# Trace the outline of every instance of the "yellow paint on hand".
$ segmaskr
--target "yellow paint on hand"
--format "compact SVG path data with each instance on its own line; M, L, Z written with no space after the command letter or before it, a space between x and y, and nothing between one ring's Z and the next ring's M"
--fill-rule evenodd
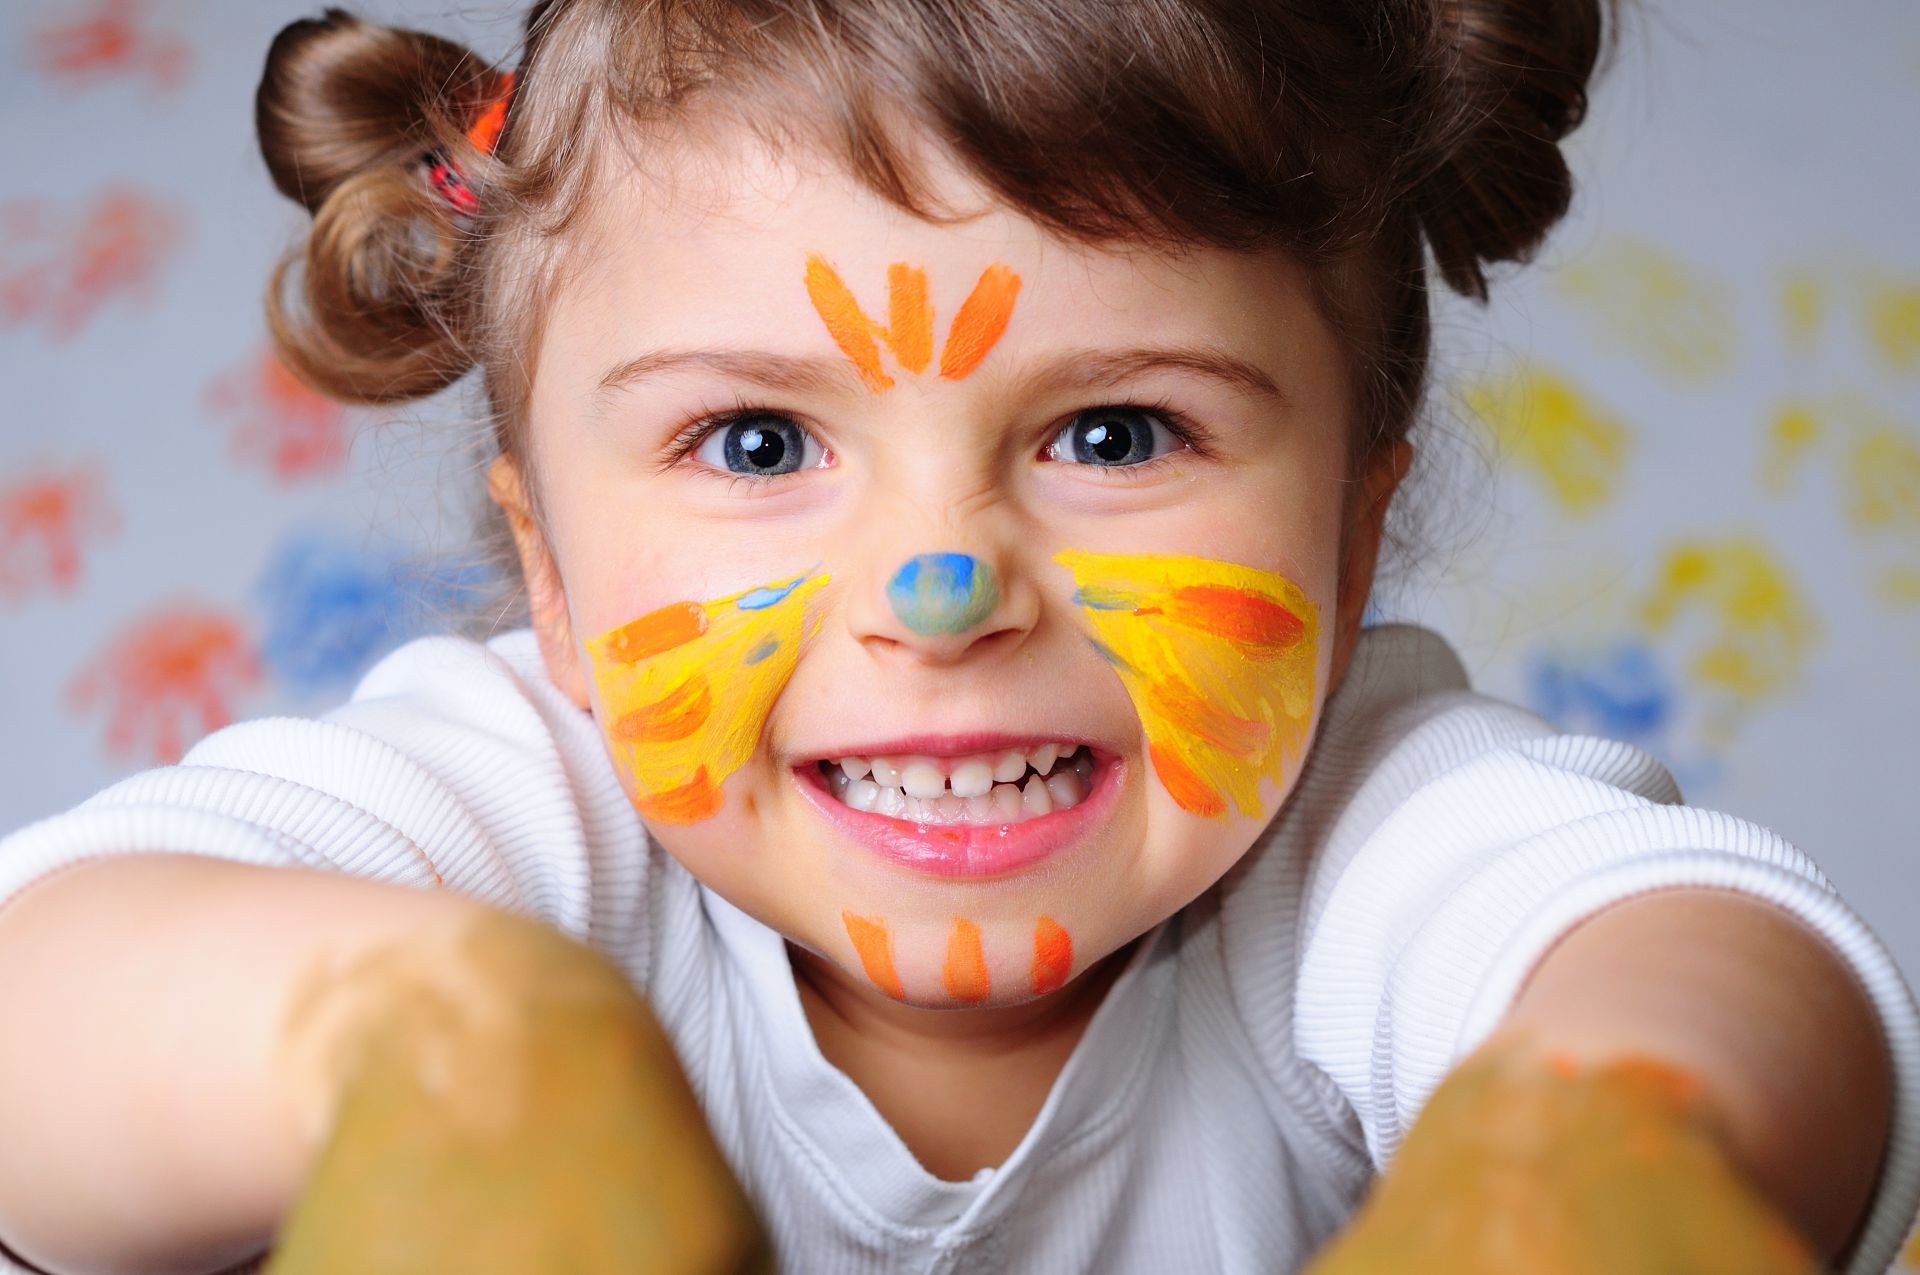
M792 674L807 627L807 600L828 580L824 575L810 574L703 603L677 602L637 618L587 642L604 730L615 763L631 778L631 797L642 816L664 823L691 823L714 815L722 806L720 784L753 756L768 714Z
M1903 374L1920 373L1920 281L1908 280L1895 283L1881 283L1869 289L1865 304L1864 321L1873 346L1888 369Z
M1422 1110L1391 1166L1350 1224L1308 1268L1308 1275L1478 1275L1492 1271L1550 1272L1554 1275L1615 1275L1619 1272L1684 1271L1697 1275L1816 1275L1820 1266L1805 1242L1731 1159L1699 1098L1696 1078L1655 1058L1625 1057L1585 1070L1568 1057L1545 1059L1511 1041L1476 1052L1445 1079Z
M1470 387L1464 395L1467 406L1484 421L1506 457L1534 472L1564 511L1574 515L1587 514L1613 498L1621 482L1631 438L1628 428L1565 376L1535 364L1524 364L1504 376Z
M1300 589L1281 575L1235 564L1175 555L1115 555L1071 551L1055 557L1075 576L1075 599L1091 639L1121 679L1141 719L1155 773L1181 808L1205 816L1224 816L1229 806L1250 817L1265 817L1260 781L1282 783L1288 761L1298 761L1309 730L1316 682L1317 610Z
M1651 242L1620 235L1558 274L1557 290L1578 305L1602 337L1632 353L1660 373L1685 382L1700 383L1729 371L1734 361L1737 329L1732 292L1724 283Z
M1691 662L1691 672L1703 683L1750 701L1780 689L1798 676L1821 630L1787 572L1769 547L1755 539L1682 541L1669 550L1657 585L1642 606L1642 620L1655 634L1673 628L1684 613L1697 613L1704 622L1706 637Z

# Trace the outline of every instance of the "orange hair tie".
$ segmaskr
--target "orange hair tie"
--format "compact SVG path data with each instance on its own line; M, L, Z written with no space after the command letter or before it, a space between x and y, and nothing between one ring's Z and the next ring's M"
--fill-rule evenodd
M437 149L425 156L429 183L460 214L473 217L480 212L479 202L458 162L443 150ZM517 73L509 70L500 76L496 91L466 132L467 140L482 154L492 154L503 130L516 83Z

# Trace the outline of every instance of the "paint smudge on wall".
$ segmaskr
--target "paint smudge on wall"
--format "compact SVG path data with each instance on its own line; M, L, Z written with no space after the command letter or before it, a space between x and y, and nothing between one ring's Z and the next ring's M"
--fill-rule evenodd
M178 761L189 740L218 729L232 720L232 699L260 682L260 666L237 620L223 612L185 603L153 612L131 623L69 685L66 698L72 712L87 712L104 700L108 718L107 749L115 755L142 753L157 764Z
M904 263L892 263L888 270L889 299L887 324L878 324L867 315L836 269L821 255L809 256L804 281L811 302L837 345L858 370L869 389L881 393L895 384L880 359L880 346L888 347L901 370L918 376L931 363L934 314L924 269ZM1006 330L1020 285L1019 275L997 262L984 270L950 323L938 372L945 379L963 379L985 358Z
M45 76L79 85L108 79L147 78L164 92L178 88L183 81L190 61L186 42L154 27L146 5L137 0L97 0L88 14L46 24L34 32L35 56L28 61Z
M1096 648L1119 675L1141 719L1155 773L1181 809L1205 816L1225 816L1229 805L1247 817L1264 817L1260 781L1282 784L1287 763L1299 758L1308 732L1316 684L1317 610L1298 587L1279 574L1230 563L1173 555L1112 555L1072 551L1055 557L1074 574L1076 602Z
M632 782L631 794L639 813L658 822L683 823L709 818L722 807L721 783L753 756L767 717L795 668L802 640L808 635L806 603L827 581L826 575L811 572L711 601L672 603L606 632L586 643L598 694L602 724L615 760Z
M244 464L262 467L283 483L339 472L346 460L352 438L346 409L305 386L269 349L261 349L246 362L211 381L202 398L209 411L234 419L230 448L235 458Z
M1787 273L1780 283L1779 295L1783 332L1788 348L1799 353L1809 353L1816 345L1827 307L1827 286L1820 277L1806 270L1794 270Z
M1920 280L1908 279L1892 282L1879 280L1868 288L1863 307L1863 322L1872 348L1885 368L1895 373L1909 375L1920 373Z
M1798 679L1821 628L1774 550L1756 538L1683 540L1668 551L1657 582L1641 608L1642 621L1656 635L1680 628L1685 617L1693 616L1698 639L1687 671L1704 686L1748 702L1774 693Z
M1811 449L1820 442L1823 432L1820 416L1807 403L1791 402L1777 406L1768 423L1760 476L1762 485L1775 496L1784 494L1796 472L1804 463Z
M1845 466L1848 514L1855 528L1865 533L1886 532L1911 535L1920 532L1920 437L1910 436L1889 423L1859 432L1849 448Z
M1920 607L1920 567L1903 567L1898 566L1888 568L1881 573L1877 585L1877 593L1880 600L1888 606L1902 609Z
M79 334L111 301L123 296L145 303L155 295L162 264L182 239L182 219L161 201L128 187L107 188L79 213L57 215L37 201L14 201L0 207L0 327L43 323L53 338L64 342Z
M1732 291L1725 283L1649 241L1617 235L1554 277L1556 289L1575 305L1602 339L1636 356L1655 371L1679 381L1697 384L1729 371L1735 358L1738 327Z
M493 581L485 566L474 562L422 560L395 547L367 546L362 538L332 528L292 530L277 544L254 590L264 619L260 655L273 676L296 694L311 694L350 686L379 658L410 638L443 628L444 617Z
M1505 456L1534 474L1567 514L1584 515L1613 499L1622 483L1631 438L1629 429L1566 376L1535 363L1524 363L1503 375L1467 388L1463 401L1485 423Z
M118 515L107 495L103 467L93 464L29 474L0 487L0 598L16 600L44 585L59 593L73 589L80 577L85 545L119 530Z
M905 1000L905 994L895 967L890 931L884 921L843 911L842 916L843 925L868 978L882 993L896 1000Z
M999 595L996 576L991 565L965 553L942 553L919 554L902 565L890 580L886 590L889 603L897 618L910 630L923 635L964 633L984 621L998 603Z
M1527 677L1529 707L1565 731L1592 733L1642 745L1660 737L1673 717L1676 690L1662 667L1657 652L1643 641L1631 638L1596 650L1557 650L1535 654Z
M942 971L942 985L948 996L965 1003L984 1002L990 995L990 981L985 961L979 926L965 917L953 917Z

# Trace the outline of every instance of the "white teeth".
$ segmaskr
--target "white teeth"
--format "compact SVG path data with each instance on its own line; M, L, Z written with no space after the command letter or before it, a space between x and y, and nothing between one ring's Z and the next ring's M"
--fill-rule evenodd
M953 793L961 798L983 797L990 791L994 778L993 770L986 761L976 758L970 758L954 765L949 782Z
M1038 775L1045 776L1049 771L1060 754L1059 746L1052 744L1044 744L1027 756L1029 763Z
M891 763L879 757L874 757L870 763L872 777L875 782L885 787L898 787L900 782L899 773Z
M851 782L842 797L847 805L860 810L871 810L878 800L882 791L881 787L870 780L864 778Z
M1046 787L1056 809L1067 809L1077 805L1086 796L1086 789L1080 776L1073 769L1066 769L1047 777Z
M1022 791L1024 812L1028 818L1043 816L1051 812L1053 807L1052 800L1044 781L1040 777L1036 776L1029 779Z
M899 772L899 783L909 796L923 798L936 798L947 791L946 778L939 766L929 759L914 758L903 765Z
M866 777L872 769L867 759L859 757L848 757L837 760L836 764L846 775L850 779L860 779Z
M1013 822L1019 819L1023 813L1022 796L1019 787L1011 783L999 783L993 788L990 797L994 817L1004 822ZM1024 758L1021 765L1024 772Z
M964 819L969 822L982 823L990 823L996 821L995 804L991 795L979 795L964 798Z
M935 799L932 803L940 820L944 822L959 822L966 809L962 798L949 794Z
M880 788L880 798L873 808L874 812L895 818L906 818L910 804L919 804L909 799L899 787L888 786Z
M1023 753L1016 751L1009 751L999 755L992 764L991 778L998 783L1013 783L1018 781L1026 774L1027 760Z

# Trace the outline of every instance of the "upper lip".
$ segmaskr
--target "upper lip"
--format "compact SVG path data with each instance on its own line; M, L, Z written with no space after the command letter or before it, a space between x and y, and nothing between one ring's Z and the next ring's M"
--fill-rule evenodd
M802 765L845 757L898 756L916 755L938 757L957 757L1004 751L1028 752L1049 743L1085 746L1096 751L1118 751L1111 745L1077 732L1040 730L1019 732L997 731L926 733L898 736L796 754Z

